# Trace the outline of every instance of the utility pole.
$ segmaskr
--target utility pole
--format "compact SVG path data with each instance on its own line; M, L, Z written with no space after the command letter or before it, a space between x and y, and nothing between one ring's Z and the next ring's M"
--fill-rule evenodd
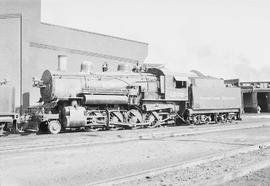
M22 43L23 43L22 38L23 31L22 28L23 30L22 26L23 26L22 14L19 15L20 23L20 114L22 114L23 100L23 95L22 97L23 92L22 88L23 84L23 79L22 81L23 75L22 76L23 71L23 52L22 54L23 50L22 52L23 48Z

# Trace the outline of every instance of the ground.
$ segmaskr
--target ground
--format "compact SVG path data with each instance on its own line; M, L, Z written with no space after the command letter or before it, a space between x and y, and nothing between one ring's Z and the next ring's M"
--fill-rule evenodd
M202 126L190 126L120 131L67 133L55 135L30 135L26 136L12 135L0 138L0 153L1 185L88 185L95 184L106 185L106 180L111 180L148 171L192 161L202 157L211 156L226 152L249 147L261 143L270 142L270 119L267 117L251 117L243 119L245 120L237 124L226 124ZM268 155L263 158L269 158Z
M270 184L270 167L269 167L249 174L240 178L238 178L229 182L224 183L224 184L218 186L269 186Z

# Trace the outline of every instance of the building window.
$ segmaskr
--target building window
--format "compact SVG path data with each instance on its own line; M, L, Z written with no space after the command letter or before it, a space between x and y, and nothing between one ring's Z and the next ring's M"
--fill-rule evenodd
M176 81L176 87L174 88L186 88L187 86L187 82L185 81Z

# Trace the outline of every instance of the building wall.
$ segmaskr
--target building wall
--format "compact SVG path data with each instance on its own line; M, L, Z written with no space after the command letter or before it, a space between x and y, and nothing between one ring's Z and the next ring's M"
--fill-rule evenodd
M268 111L270 111L270 92L268 92L267 94L267 98L269 99L267 99Z
M20 44L19 30L19 26L20 22L19 19L0 19L0 80L7 79L9 84L11 84L16 87L18 88L16 92L16 97L18 100L20 93L19 95L20 79L20 67L19 56L20 58L19 52L20 48L19 42ZM2 97L5 94L1 94Z
M94 63L94 70L101 71L101 67L104 62L108 62L109 70L116 70L117 65L121 63L128 63L132 65L139 63L143 63L147 56L148 48L148 44L141 42L94 33L43 23L40 22L41 8L41 4L40 0L1 0L0 5L0 38L1 42L0 47L0 79L7 78L16 89L16 106L23 105L26 107L35 103L39 98L39 90L32 87L32 77L40 78L42 73L46 69L57 69L57 55L68 55L68 71L79 71L81 62L86 61L90 61ZM20 62L20 26L22 26L22 64ZM22 25L20 23L20 16L22 16ZM23 96L25 101L23 104Z

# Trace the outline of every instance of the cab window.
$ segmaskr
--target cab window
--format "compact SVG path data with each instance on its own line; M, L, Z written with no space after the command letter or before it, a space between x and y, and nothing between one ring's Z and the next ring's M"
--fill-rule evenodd
M174 87L178 89L181 88L186 88L187 86L187 82L185 81L176 81L176 86Z

